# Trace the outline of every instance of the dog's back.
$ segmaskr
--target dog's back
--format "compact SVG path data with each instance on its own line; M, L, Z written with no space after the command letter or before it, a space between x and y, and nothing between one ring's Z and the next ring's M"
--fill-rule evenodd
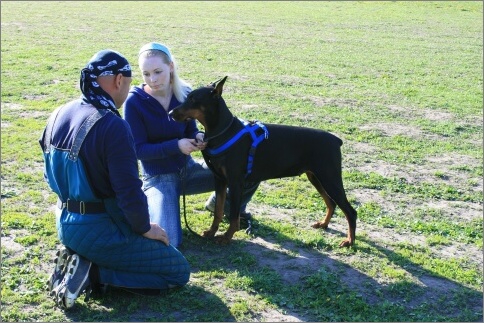
M309 128L284 125L270 124L266 124L269 134L268 138L261 142L256 151L254 159L253 174L246 180L253 181L259 181L274 178L297 176L303 173L332 165L341 169L341 154L340 149L342 142L340 138L328 132L321 130Z

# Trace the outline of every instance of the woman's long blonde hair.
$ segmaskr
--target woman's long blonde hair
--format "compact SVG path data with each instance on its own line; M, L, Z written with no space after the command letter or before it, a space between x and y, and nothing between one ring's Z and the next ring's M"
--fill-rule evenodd
M192 86L184 80L180 78L177 72L177 65L175 60L172 54L170 52L171 61L167 54L160 50L150 49L143 52L139 56L138 61L143 57L149 57L156 56L161 57L164 63L168 65L171 63L173 64L173 72L169 74L171 74L170 82L171 82L173 88L173 92L175 96L180 103L184 102L189 92L188 91L192 89Z

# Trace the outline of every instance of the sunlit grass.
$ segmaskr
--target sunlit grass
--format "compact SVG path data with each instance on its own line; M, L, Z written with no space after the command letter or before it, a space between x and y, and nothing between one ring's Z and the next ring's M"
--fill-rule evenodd
M2 111L1 115L2 233L2 321L267 321L296 319L304 321L482 321L482 259L471 258L482 250L482 208L482 84L482 2L188 2L47 2L1 1ZM68 313L56 308L44 289L58 242L53 211L56 198L44 183L42 157L38 140L52 110L79 95L79 70L98 49L111 48L124 53L133 66L133 85L142 82L136 61L139 47L150 40L168 44L179 63L179 73L196 88L228 75L223 96L235 115L250 120L313 127L330 131L343 139L343 179L350 203L358 210L357 244L351 248L337 248L346 232L346 220L338 207L328 231L311 229L312 222L323 219L327 207L305 176L264 181L248 206L254 217L254 233L237 232L231 246L220 246L194 236L183 223L184 242L181 248L192 266L191 282L184 288L150 300L118 290L88 302L78 299L75 310ZM208 228L213 218L203 207L208 194L187 197L187 222L197 234ZM219 228L223 232L229 224L224 220Z

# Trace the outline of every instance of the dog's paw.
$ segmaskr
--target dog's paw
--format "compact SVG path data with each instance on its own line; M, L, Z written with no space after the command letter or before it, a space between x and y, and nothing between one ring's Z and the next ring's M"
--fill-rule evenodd
M202 236L206 238L213 238L215 236L215 232L214 231L209 229L210 230L207 230L203 231Z
M324 223L323 221L319 221L317 222L316 222L312 225L311 226L312 228L316 228L317 229L321 228L325 230L328 228L328 223Z
M343 240L340 244L339 247L351 247L353 244L353 242L348 239Z

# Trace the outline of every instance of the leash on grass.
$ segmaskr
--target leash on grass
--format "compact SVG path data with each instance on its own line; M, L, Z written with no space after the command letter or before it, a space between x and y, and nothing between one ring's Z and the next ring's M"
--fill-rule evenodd
M188 155L185 155L185 160L184 167L182 173L181 179L182 185L183 207L184 218L185 224L188 230L194 235L200 238L204 238L204 237L192 230L188 223L186 215L186 201L185 186L186 182L185 180L187 172Z
M186 201L185 186L186 182L185 180L187 172L188 155L185 155L185 160L184 167L182 171L181 181L182 183L182 187L183 207L183 211L185 224L188 230L194 235L200 238L205 239L205 237L204 237L192 230L188 223L186 215ZM251 234L252 232L252 223L251 219L247 219L247 222L248 226L245 230L246 234Z

